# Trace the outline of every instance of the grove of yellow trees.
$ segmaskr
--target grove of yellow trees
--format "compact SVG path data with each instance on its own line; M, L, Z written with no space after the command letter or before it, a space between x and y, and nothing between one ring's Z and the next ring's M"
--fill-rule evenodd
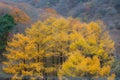
M8 60L3 62L3 65L4 63L3 70L7 73L14 74L13 78L18 77L29 76L35 78L36 76L38 77L51 76L57 76L62 77L62 76L83 77L89 77L93 78L106 77L110 77L111 74L113 78L115 75L111 73L111 64L114 60L113 52L114 50L114 43L111 39L108 32L104 29L104 25L102 23L98 22L83 23L76 19L68 18L69 19L61 18L57 18L51 17L43 21L38 21L32 25L32 27L26 29L25 34L15 34L13 39L11 40L13 41L8 42L8 46L6 48L6 53L4 53L4 54L7 59Z

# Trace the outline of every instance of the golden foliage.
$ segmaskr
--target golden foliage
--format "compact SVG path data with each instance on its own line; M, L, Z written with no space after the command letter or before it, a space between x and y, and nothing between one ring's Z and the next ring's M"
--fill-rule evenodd
M23 35L24 34L18 34L14 35L14 37L11 42L8 42L8 44L7 49L6 47L7 53L3 55L8 59L6 62L3 62L4 65L3 70L7 73L14 74L16 76L20 76L18 77L22 76L21 77L25 75L34 76L42 76L41 69L42 71L43 66L42 62L36 62L37 58L36 60L36 52L37 54L35 47L33 43L33 41L31 41L28 37Z
M6 72L14 74L20 74L21 70L23 75L31 75L29 76L38 75L44 75L43 72L49 74L53 72L58 73L59 76L65 76L63 75L70 76L83 76L88 77L86 76L93 77L108 77L110 73L111 67L111 62L113 61L113 57L114 43L111 39L108 32L105 31L98 22L82 23L75 19L70 18L66 19L62 18L57 18L51 17L42 22L40 20L33 24L31 28L27 28L25 34L26 35L20 34L15 35L15 36L11 42L8 42L8 46L6 49L8 53L9 54L5 54L6 58L7 56L8 62L3 63L8 66L3 68ZM62 55L62 59L65 58L65 59L58 62L53 65L52 62L52 56L57 56L61 57ZM24 63L24 59L26 62L28 63ZM10 69L11 67L10 71L6 69ZM13 70L11 69L14 68Z
M102 78L107 77L108 80L114 80L115 76L115 74L110 75L110 65L105 66L107 65L105 65L101 67L100 59L96 56L92 57L94 58L86 57L84 55L80 55L82 54L78 51L77 51L72 54L70 56L66 62L64 63L63 63L62 67L59 71L58 76L66 76L77 77L81 76L79 77L94 78L100 78L98 77Z

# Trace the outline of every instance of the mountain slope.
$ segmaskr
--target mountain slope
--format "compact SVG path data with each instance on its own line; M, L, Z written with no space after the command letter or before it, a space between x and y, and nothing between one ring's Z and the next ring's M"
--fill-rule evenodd
M119 29L120 27L120 22L119 24L120 18L120 5L119 0L15 0L13 1L19 2L23 2L31 4L33 6L34 6L38 8L51 8L55 9L58 13L64 16L72 16L76 18L77 17L78 19L78 17L84 21L88 21L101 19L102 20L107 24L110 29L112 28L116 28Z

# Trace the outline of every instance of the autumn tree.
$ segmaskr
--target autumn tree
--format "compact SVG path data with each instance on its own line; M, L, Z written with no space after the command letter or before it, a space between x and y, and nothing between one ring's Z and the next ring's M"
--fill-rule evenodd
M20 79L21 79L25 76L29 76L35 78L33 77L38 77L42 76L42 72L41 71L43 66L42 62L38 62L36 57L38 56L37 53L36 48L33 43L34 42L29 39L31 38L27 38L29 37L22 35L24 34L18 34L14 35L14 37L11 42L8 42L8 46L6 47L7 53L3 55L7 58L7 61L3 62L4 66L3 65L3 69L6 73L13 74L15 75L11 78L14 80L18 77Z
M38 63L42 63L42 70L40 65L35 66L36 68L40 68L39 73L40 73L44 76L48 76L46 75L53 76L81 76L88 77L86 76L95 77L107 77L110 75L111 65L112 61L114 60L113 57L114 43L111 39L108 32L104 29L103 25L99 22L81 23L79 20L70 18L67 19L59 17L57 18L51 17L43 21L37 21L37 22L33 24L31 28L27 28L25 32L25 35L21 35L29 40L23 40L18 36L16 40L13 39L13 41L8 43L8 47L11 49L7 49L8 54L6 54L8 60L11 61L16 61L11 64L11 62L7 62L7 64L14 66L16 69L15 63L21 60L20 56L16 56L17 60L11 59L11 58L15 51L16 53L17 51L16 55L21 55L22 52L24 54L22 54L23 59L22 61L25 59L27 63L24 63L24 65L28 65L30 66L25 69L28 73L35 70L32 68L28 69L35 60L37 64ZM6 73L9 68L11 67L7 66L3 68ZM14 68L15 72L11 74L16 74L16 72L17 72L21 73L21 71L17 71ZM19 45L24 44L25 44L24 48ZM73 66L72 71L70 66ZM20 48L20 52L17 52ZM25 52L22 50L23 49L25 49ZM24 72L24 67L22 69ZM82 69L84 68L89 68L87 69ZM17 45L20 47L15 46ZM17 47L15 48L11 48L14 47ZM10 69L9 74L11 71ZM18 68L20 67L21 68L19 65ZM27 56L24 55L26 54Z
M16 23L20 23L25 24L29 22L30 22L31 18L23 11L15 7L12 8L14 9L10 12L8 13L11 14L14 18Z
M73 22L70 23L73 24L72 31L73 29L73 33L71 34L70 35L70 41L72 41L72 43L70 45L70 49L72 56L68 58L68 60L63 64L61 69L60 71L60 75L67 76L73 76L95 77L106 77L110 76L110 73L111 65L114 59L113 60L114 43L111 39L109 35L108 31L106 31L104 27L105 27L102 23L98 22L91 22L87 24L85 23ZM80 55L75 55L74 57L74 53L77 54L78 54L79 53ZM82 62L81 57L82 56L82 58L84 58ZM68 65L69 63L71 66L71 67ZM78 71L79 72L74 72L74 71ZM73 69L73 70L70 69L74 68ZM68 73L65 72L67 71ZM114 77L113 74L112 76ZM81 56L79 57L77 56ZM88 59L88 63L87 61ZM90 64L89 62L90 60ZM80 67L80 71L79 69ZM77 50L77 53L76 52ZM73 57L75 58L72 58ZM96 61L98 62L95 62ZM84 71L81 71L82 70Z
M68 21L66 19L62 18L59 19L55 18L49 18L43 22L39 21L32 25L32 27L27 29L26 32L27 36L31 37L34 42L35 46L36 44L36 49L38 50L38 57L35 57L39 59L40 54L39 53L40 52L42 51L43 52L42 56L43 56L42 60L44 64L44 68L43 73L45 76L49 75L53 76L51 75L56 75L57 77L57 70L58 70L60 65L62 64L64 60L62 59L63 55L67 54L68 50L66 50L68 47L68 35L67 33L69 29L68 28Z

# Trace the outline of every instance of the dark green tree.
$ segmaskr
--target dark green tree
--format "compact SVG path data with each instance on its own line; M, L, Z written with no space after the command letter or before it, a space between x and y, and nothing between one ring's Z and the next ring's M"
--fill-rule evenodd
M11 15L7 14L6 14L2 16L0 16L0 53L2 53L3 52L7 42L9 33L10 33L12 29L15 25L14 19Z

